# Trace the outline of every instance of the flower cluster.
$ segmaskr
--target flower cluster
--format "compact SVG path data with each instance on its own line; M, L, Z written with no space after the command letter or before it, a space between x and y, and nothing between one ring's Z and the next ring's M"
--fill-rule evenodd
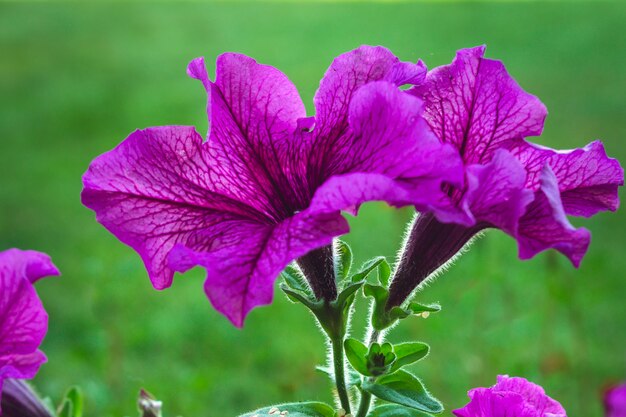
M398 86L423 84L426 71L424 64L401 62L383 47L362 47L337 57L323 78L314 99L316 115L308 118L296 89L282 72L239 54L223 54L217 59L215 82L209 80L202 58L190 62L188 73L202 82L208 93L209 136L205 142L193 127L170 126L136 131L114 149L94 160L83 178L82 202L96 212L98 221L142 256L154 286L159 290L171 285L174 272L200 265L208 270L205 291L214 306L239 327L252 307L272 302L273 282L288 263L298 259L317 298L332 300L338 295L327 252L333 238L349 231L340 210L355 212L361 203L378 199L398 206L412 204L425 211L446 203L443 182L460 186L463 181L462 163L453 147L439 142L422 117L422 100L401 91Z
M48 276L57 276L59 272L48 256L40 252L11 249L0 253L0 394L3 389L3 382L8 379L29 379L34 377L42 363L46 362L46 356L38 349L47 332L48 322L48 316L34 288L33 284L41 278Z

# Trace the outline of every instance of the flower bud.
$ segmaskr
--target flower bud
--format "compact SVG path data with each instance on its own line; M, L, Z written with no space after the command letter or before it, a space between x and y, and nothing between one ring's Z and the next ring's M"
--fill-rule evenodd
M53 414L29 385L24 380L18 379L5 379L2 385L2 393L0 403L0 414L3 417L53 417Z

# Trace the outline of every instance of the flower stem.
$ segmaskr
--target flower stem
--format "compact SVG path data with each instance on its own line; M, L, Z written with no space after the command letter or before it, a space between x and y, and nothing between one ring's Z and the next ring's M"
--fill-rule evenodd
M345 364L343 346L343 337L335 337L331 339L333 359L335 379L336 386L341 406L347 413L351 413L350 402L345 382Z
M361 397L358 411L357 412L356 417L366 417L367 414L369 410L371 403L371 394L365 391L361 391Z

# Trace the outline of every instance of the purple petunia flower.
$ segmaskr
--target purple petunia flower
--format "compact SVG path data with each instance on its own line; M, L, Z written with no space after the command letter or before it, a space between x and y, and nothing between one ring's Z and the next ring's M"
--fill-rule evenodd
M613 387L606 391L604 397L605 417L626 417L626 383Z
M504 376L498 376L496 385L489 388L476 388L469 391L470 402L461 409L453 410L453 414L458 417L566 417L566 413L560 403L546 395L542 387L519 377Z
M520 259L527 259L544 250L554 248L567 256L575 266L579 265L589 245L590 233L584 228L575 229L565 215L589 217L603 210L615 211L619 204L617 190L623 183L623 171L618 161L607 157L601 142L596 141L579 150L557 151L528 142L524 138L541 134L547 111L538 98L525 92L509 75L501 62L483 58L485 47L460 50L451 64L433 69L428 74L424 83L411 89L408 93L425 101L424 118L440 141L455 146L465 165L466 181L463 188L448 186L449 206L418 218L407 242L407 246L393 283L388 306L398 305L430 274L450 259L480 230L497 227L517 239Z
M18 379L5 379L1 392L0 409L2 417L53 417L53 413L49 410L45 404L28 384L22 380Z
M0 394L4 379L29 379L34 377L42 363L46 361L45 355L38 349L47 331L48 316L32 284L43 277L60 275L58 270L47 255L39 252L11 249L0 253Z
M193 127L169 126L135 131L115 149L94 160L83 178L82 202L96 212L98 221L141 255L154 286L161 290L171 285L174 272L200 265L208 270L205 291L214 306L239 327L252 307L272 302L273 282L287 263L297 259L318 298L334 299L337 291L329 255L331 239L348 231L348 225L339 210L355 211L365 201L382 200L395 205L415 204L425 210L437 207L446 199L440 188L443 181L461 185L463 178L462 163L453 147L439 143L421 118L422 101L400 91L397 86L422 84L426 72L425 65L401 62L385 48L365 46L337 57L326 73L314 98L316 117L306 117L305 108L293 84L275 68L259 64L244 55L228 53L217 58L215 83L209 80L202 58L192 61L187 70L191 77L201 80L208 93L209 136L205 143Z

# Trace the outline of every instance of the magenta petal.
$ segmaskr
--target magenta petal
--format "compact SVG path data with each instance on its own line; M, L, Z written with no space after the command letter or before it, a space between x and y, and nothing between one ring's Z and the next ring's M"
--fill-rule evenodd
M38 348L46 335L48 323L48 316L31 282L48 275L58 275L59 271L50 260L48 256L40 252L12 249L0 253L0 385L4 378L33 378L40 365L47 360L44 355Z
M422 109L420 101L401 92L394 85L387 82L380 81L366 84L355 94L350 104L349 115L350 130L342 137L342 146L334 148L332 153L326 153L321 156L327 160L331 171L342 174L333 176L318 188L312 202L312 210L330 211L357 207L365 201L381 200L397 206L414 204L423 209L435 206L445 198L440 185L444 181L461 185L463 179L462 162L454 149L437 141L420 117Z
M542 415L548 413L565 417L566 411L559 402L546 395L545 390L540 386L520 377L510 377L506 375L499 375L496 384L492 389L495 391L507 391L519 393L524 399L528 408L532 408Z
M271 303L274 283L281 271L293 260L316 248L330 244L334 237L348 232L348 223L338 212L326 214L310 214L307 210L289 218L277 225L268 225L244 223L232 223L224 232L220 239L220 247L210 252L198 252L180 245L173 250L170 256L170 265L177 270L184 271L195 265L201 265L207 269L207 279L205 283L205 290L214 307L228 317L234 325L241 327L249 311L255 307Z
M317 128L320 136L332 140L344 130L347 124L348 110L353 96L360 87L368 83L376 81L386 81L397 85L421 83L426 75L426 68L421 61L415 64L401 61L389 50L380 46L363 46L338 56L329 67L320 83L320 86L314 98L316 113Z
M499 61L483 58L485 47L459 50L452 64L433 69L428 74L424 85L413 88L410 93L425 100L425 118L438 138L444 142L452 144L459 150L465 162L470 163L487 162L494 151L508 141L540 134L547 112L545 107L538 98L525 92L507 72L503 64Z
M208 230L213 226L228 220L263 217L246 205L213 192L209 166L203 148L202 139L193 128L172 126L136 131L117 147L94 160L83 177L84 187L82 195L83 204L95 211L99 222L123 242L135 249L142 257L154 287L163 290L171 285L174 272L167 264L167 255L174 246L180 243L194 247L201 244L206 250L214 244Z
M568 257L574 265L578 267L590 243L590 232L583 228L576 229L570 223L567 218L561 201L556 177L547 164L542 170L539 190L535 192L535 199L528 207L526 212L520 220L516 237L519 245L519 255L521 259L528 259L540 252L549 248L554 248Z
M490 388L477 388L472 390L468 394L471 400L466 406L460 409L453 410L453 414L458 417L541 417L541 416L524 407L524 402L523 398L520 394L513 392L493 393Z
M41 252L30 250L10 249L0 253L0 270L7 272L11 270L13 274L25 276L32 284L44 277L61 275L60 273L47 254Z
M528 174L527 187L535 189L539 188L541 171L544 165L549 165L557 179L563 205L567 214L588 217L605 210L615 211L619 207L618 187L624 184L623 170L617 160L608 157L601 142L596 140L583 148L569 151L559 151L522 141L517 141L511 146L511 150L526 167Z
M492 226L498 227L510 234L516 235L519 219L525 212L528 205L534 198L533 191L524 188L526 179L526 172L520 162L508 152L503 150L497 150L489 163L482 165L470 165L467 169L468 187L463 204L469 205L471 211L479 223L485 222Z
M216 82L211 84L210 103L210 130L207 146L212 164L212 177L216 191L246 202L276 221L290 214L287 209L292 206L303 206L303 198L294 191L291 171L302 171L299 150L301 145L291 141L298 126L298 120L306 116L304 106L295 87L282 72L270 66L259 64L251 58L237 54L224 54L217 59Z
M562 406L555 400L546 395L544 389L523 378L503 376L498 376L497 384L489 388L477 388L469 391L470 402L462 408L452 411L458 417L566 417L566 413Z

